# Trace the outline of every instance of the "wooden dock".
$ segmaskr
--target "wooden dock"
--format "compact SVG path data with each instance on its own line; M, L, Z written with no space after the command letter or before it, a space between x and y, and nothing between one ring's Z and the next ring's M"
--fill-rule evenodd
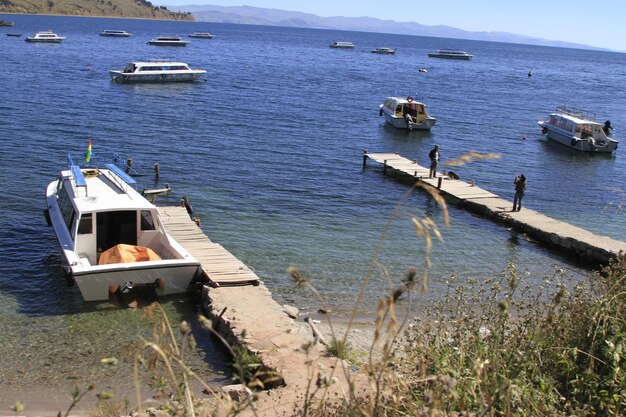
M392 169L412 177L421 182L438 189L444 197L452 197L455 203L459 206L512 227L520 232L525 233L542 243L595 264L605 265L621 253L626 253L626 243L606 236L598 235L581 228L549 217L525 207L520 212L511 212L512 203L492 193L474 185L437 173L436 178L428 178L429 169L420 165L416 162L394 153L369 153L364 150L363 159L363 165L365 169L368 159L383 164L383 172Z
M177 242L187 249L199 262L210 283L213 287L251 284L258 285L260 279L251 269L220 245L211 241L202 231L198 225L192 220L185 207L181 206L158 207L165 228Z

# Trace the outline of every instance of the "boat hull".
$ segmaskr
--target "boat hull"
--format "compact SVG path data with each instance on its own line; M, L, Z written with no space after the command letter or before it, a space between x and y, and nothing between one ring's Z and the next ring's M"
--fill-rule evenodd
M436 119L432 118L422 120L421 123L413 123L409 124L406 119L402 118L395 117L390 115L385 112L384 115L386 123L394 127L399 129L416 130L429 130L435 125Z
M134 286L153 286L159 295L165 295L185 293L188 289L191 282L196 277L199 270L199 264L193 261L179 260L172 260L168 261L160 261L138 262L126 264L103 265L91 267L87 270L76 272L72 269L72 277L78 286L84 301L108 300L109 295L125 284L130 283Z
M471 56L462 56L464 55L455 56L445 55L433 53L429 53L428 56L434 58L448 59L459 60L469 60L473 57Z
M175 46L182 47L186 46L189 42L185 41L148 41L148 44L158 46Z
M41 39L29 38L31 37L24 39L28 42L35 43L60 43L64 40L63 38L57 39L45 39L39 38Z
M114 82L123 83L158 83L181 82L193 82L206 73L206 71L197 70L199 71L180 73L161 73L147 74L125 73L118 71L110 71L111 78Z

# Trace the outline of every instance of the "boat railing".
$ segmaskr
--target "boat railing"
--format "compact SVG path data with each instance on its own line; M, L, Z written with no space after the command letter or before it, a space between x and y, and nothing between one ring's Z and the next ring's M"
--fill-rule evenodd
M80 187L84 187L86 196L88 193L87 188L87 184L84 176L81 170L80 166L75 164L71 155L68 153L68 166L70 170L71 174L71 178L74 180L74 184L76 188L76 194L78 194L78 190Z
M566 105L556 107L556 112L579 118L580 119L595 120L596 116L595 113L590 112L577 108L573 107L569 107Z

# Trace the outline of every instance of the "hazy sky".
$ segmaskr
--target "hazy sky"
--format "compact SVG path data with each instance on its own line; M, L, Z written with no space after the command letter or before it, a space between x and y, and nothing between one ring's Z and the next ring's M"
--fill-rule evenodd
M174 6L207 4L226 6L240 6L244 5L310 13L324 17L335 16L358 17L367 16L381 19L405 22L415 22L427 25L446 25L469 31L502 31L553 40L572 42L623 51L626 51L626 2L622 0L598 0L592 1L570 0L440 0L425 2L413 0L395 2L379 0L167 0L151 0L154 5Z

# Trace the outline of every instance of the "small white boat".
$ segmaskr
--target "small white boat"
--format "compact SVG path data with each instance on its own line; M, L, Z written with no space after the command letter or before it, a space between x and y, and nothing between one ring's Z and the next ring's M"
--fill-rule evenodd
M608 153L614 152L617 148L619 142L610 136L612 128L611 124L608 120L603 124L596 122L593 114L578 109L561 106L545 120L537 122L542 129L542 133L547 135L548 138L556 142L581 152Z
M191 42L184 40L178 36L160 36L156 38L149 40L147 43L151 45L164 46L185 46Z
M32 36L28 37L25 40L28 42L43 43L60 43L67 38L59 36L51 31L41 31Z
M426 68L420 68L417 70L421 73L427 73L428 71L428 69Z
M199 263L191 254L172 238L164 228L158 208L143 197L135 188L135 180L113 162L99 165L89 164L80 168L68 154L68 168L47 186L45 215L49 225L53 227L69 273L78 286L85 301L105 300L122 288L139 287L157 290L157 294L184 293L199 271Z
M385 47L379 47L381 48L376 48L370 52L372 53L379 54L383 54L392 55L396 53L396 49L389 48Z
M131 83L146 82L153 83L176 82L191 82L206 74L207 70L195 69L191 69L185 62L161 61L149 61L143 62L138 61L128 63L126 67L122 70L110 70L109 72L113 81L121 83Z
M384 116L387 123L399 129L418 130L429 130L436 124L436 119L430 116L427 111L425 104L415 100L411 95L405 98L395 97L388 97L383 104L380 105L379 115Z
M463 51L455 50L439 50L433 53L428 53L428 56L431 57L449 59L465 60L469 60L473 58L473 55Z
M128 32L121 30L104 30L100 32L99 33L100 36L115 37L128 37L132 36L132 34Z
M336 41L329 45L330 48L349 49L354 48L354 44L351 42Z
M215 36L213 34L206 32L195 32L187 36L194 38L207 39L211 39Z

